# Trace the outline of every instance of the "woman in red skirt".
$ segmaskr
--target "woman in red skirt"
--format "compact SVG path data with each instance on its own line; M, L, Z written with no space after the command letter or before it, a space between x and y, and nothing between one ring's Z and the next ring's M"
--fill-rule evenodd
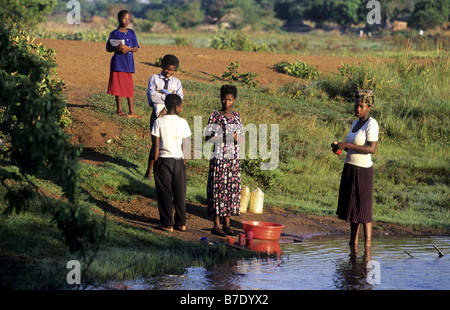
M130 12L123 10L118 13L119 27L110 34L106 47L107 52L114 52L110 66L110 75L108 89L107 93L116 97L117 115L139 118L142 118L134 112L134 85L132 73L135 72L134 58L133 53L137 52L139 48L135 32L127 27L130 22ZM122 109L122 97L127 98L129 107L129 115L125 114Z
M365 246L371 246L372 228L372 201L373 179L373 163L370 155L375 153L378 136L379 126L375 119L369 117L369 113L374 103L373 90L358 90L355 94L355 102L354 111L358 119L353 122L349 133L346 137L345 142L333 142L332 146L334 150L341 149L347 151L341 180L337 212L338 218L350 222L351 231L350 244L355 246L358 242L358 233L360 224L364 224Z

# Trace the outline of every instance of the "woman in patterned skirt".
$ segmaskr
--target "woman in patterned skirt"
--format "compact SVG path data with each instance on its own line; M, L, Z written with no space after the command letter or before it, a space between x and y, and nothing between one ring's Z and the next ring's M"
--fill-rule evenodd
M220 94L222 109L218 111L214 111L210 116L206 130L206 141L210 143L214 143L214 149L210 161L210 165L207 186L207 207L209 216L213 216L214 224L211 233L219 236L238 235L230 228L230 217L239 215L240 210L241 186L240 151L238 139L242 131L242 121L239 113L233 110L237 95L237 87L230 85L223 85L220 90ZM220 227L220 218L223 218L223 225L222 230Z

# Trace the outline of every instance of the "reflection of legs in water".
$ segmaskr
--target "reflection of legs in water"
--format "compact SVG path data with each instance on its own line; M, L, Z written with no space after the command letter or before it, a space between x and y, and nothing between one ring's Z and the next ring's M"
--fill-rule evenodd
M356 245L358 244L358 240L359 226L361 224L357 223L351 223L351 233L350 240L349 244L352 245Z
M350 245L357 245L358 243L358 236L360 223L351 223L351 230ZM366 246L371 246L372 232L372 223L363 223L364 227L365 243Z
M364 226L365 242L365 246L367 247L371 246L372 232L372 223L365 223Z

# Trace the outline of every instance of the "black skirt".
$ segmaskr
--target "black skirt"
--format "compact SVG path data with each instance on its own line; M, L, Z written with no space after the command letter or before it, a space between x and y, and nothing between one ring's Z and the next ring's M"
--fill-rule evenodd
M364 168L345 163L340 183L339 198L337 212L338 218L353 223L369 223L373 222L372 211L373 174L373 166L369 168Z

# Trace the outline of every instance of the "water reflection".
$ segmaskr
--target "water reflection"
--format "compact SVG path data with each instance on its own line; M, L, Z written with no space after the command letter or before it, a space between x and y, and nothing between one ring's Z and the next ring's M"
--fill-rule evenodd
M268 254L281 256L282 252L280 244L278 240L269 240L265 241L257 240L259 241L255 241L253 245L249 246L249 247L252 251L259 252L268 253Z
M350 253L349 258L336 261L336 271L333 277L336 289L343 290L368 290L372 289L372 285L368 283L367 278L369 269L367 267L370 260L371 262L371 247L364 247L364 252L362 256L358 256L358 245L350 245Z
M221 266L188 268L186 273L182 275L167 276L150 279L126 282L127 289L186 290L345 290L450 290L450 236L409 238L393 237L378 238L373 241L371 248L367 248L362 244L358 246L349 246L347 238L331 237L325 237L308 239L301 243L286 243L272 244L268 242L264 245L267 249L280 249L284 255L263 259L242 261ZM378 262L379 273L374 273L369 262ZM439 248L445 255L441 257L432 244L438 244ZM380 280L374 283L369 280Z
M237 265L229 265L225 266L215 266L208 270L205 274L205 281L206 279L208 289L215 290L237 290L241 289L239 278L243 275L238 272Z

